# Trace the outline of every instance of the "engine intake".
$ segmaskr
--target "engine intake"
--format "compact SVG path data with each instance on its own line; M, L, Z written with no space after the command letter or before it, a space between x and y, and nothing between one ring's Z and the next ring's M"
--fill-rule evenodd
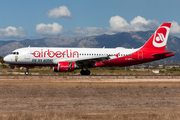
M53 71L56 72L67 72L74 71L75 67L75 62L59 62L57 66L53 67Z

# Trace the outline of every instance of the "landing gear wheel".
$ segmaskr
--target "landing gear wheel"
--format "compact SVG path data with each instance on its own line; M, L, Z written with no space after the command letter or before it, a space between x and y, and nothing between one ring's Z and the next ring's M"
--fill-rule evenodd
M85 71L83 70L81 70L80 73L81 75L85 75Z
M88 70L85 71L86 75L90 75L90 71Z
M25 75L28 75L30 73L27 71L26 70Z
M81 70L80 74L83 75L90 75L90 71L88 70L84 71L86 70Z

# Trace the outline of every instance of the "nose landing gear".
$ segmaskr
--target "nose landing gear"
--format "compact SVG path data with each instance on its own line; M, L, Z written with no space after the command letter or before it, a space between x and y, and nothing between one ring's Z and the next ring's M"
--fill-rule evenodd
M25 75L29 75L29 67L27 65Z

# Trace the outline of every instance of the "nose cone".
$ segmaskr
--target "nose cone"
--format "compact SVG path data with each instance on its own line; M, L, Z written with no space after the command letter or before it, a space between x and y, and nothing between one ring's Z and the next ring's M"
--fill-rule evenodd
M4 62L7 62L7 56L6 56L3 58Z
M12 57L10 55L6 55L8 56L5 56L3 60L4 60L4 62L8 63L12 62Z

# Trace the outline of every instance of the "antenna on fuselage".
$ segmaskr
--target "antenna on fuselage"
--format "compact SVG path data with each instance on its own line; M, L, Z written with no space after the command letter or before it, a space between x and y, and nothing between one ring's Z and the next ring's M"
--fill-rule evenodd
M28 47L30 48L30 44Z
M104 45L103 50L105 47Z

